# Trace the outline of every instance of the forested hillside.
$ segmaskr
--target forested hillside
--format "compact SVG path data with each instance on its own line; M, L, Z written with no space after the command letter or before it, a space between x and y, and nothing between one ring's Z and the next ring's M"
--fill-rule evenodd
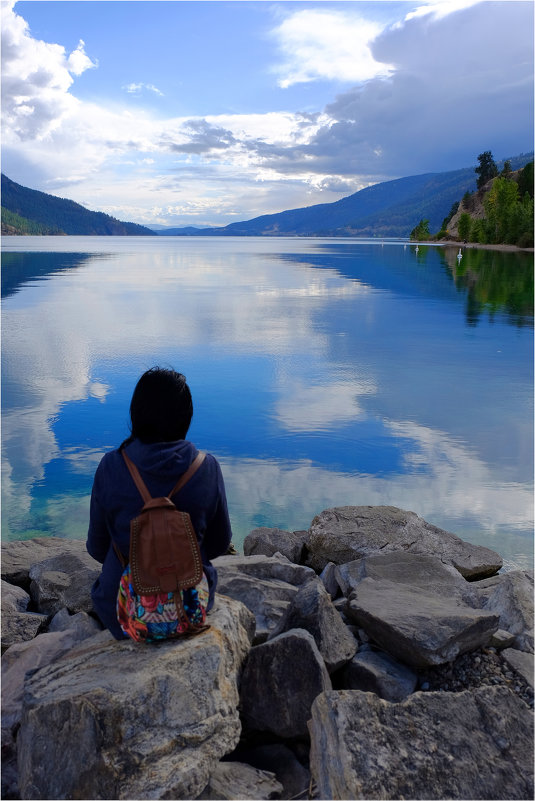
M529 162L521 169L513 169L511 161L504 162L500 172L489 150L478 156L478 166L473 170L478 176L476 192L467 192L453 205L436 234L431 233L432 227L428 218L421 218L419 223L411 232L411 238L415 240L456 240L481 244L509 244L524 248L534 247L534 165L533 160Z
M147 235L154 236L154 231L134 223L120 221L104 213L90 211L75 202L21 186L2 174L1 179L2 205L2 234L61 234L84 235Z

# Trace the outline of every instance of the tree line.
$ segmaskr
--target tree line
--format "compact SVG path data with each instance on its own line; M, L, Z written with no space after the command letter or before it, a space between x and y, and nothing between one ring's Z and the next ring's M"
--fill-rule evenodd
M437 240L450 238L448 226L461 207L461 213L457 224L458 240L483 244L511 244L523 248L534 247L534 161L529 162L520 171L512 172L510 161L505 161L500 173L490 151L485 151L478 156L478 166L474 169L478 176L476 193L466 193L461 202L453 205L448 216L443 221L440 229L434 236L429 232L429 220L422 219L411 232L410 237L415 240ZM479 209L478 216L473 215ZM484 214L480 216L482 207Z

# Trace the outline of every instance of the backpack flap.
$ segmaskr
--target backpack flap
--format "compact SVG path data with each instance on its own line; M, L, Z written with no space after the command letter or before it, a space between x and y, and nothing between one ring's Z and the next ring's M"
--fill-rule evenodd
M133 586L136 593L143 595L166 592L174 592L193 587L201 581L203 576L203 567L198 542L188 513L178 511L168 497L152 499L144 506L139 516L131 521L130 560Z

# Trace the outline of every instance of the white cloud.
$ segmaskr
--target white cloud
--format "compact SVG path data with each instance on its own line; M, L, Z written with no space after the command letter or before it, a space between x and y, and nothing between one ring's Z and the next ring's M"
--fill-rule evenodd
M142 83L131 83L123 86L127 93L132 94L140 94L144 90L151 92L163 97L164 93L152 84Z
M533 141L533 3L484 2L475 4L460 3L427 5L401 24L384 30L373 42L372 53L378 61L394 64L397 71L387 78L374 78L341 94L324 109L330 120L301 151L271 153L271 166L281 172L307 167L322 174L399 177L414 174L469 166L483 148L492 150L497 158L504 158L530 149ZM504 37L503 30L515 30L515 37Z
M421 17L430 16L436 19L442 19L450 14L477 4L482 0L429 0L426 4L420 6L408 13L405 17L405 21ZM394 27L399 27L403 23L400 23Z
M274 34L285 55L285 65L279 76L286 85L329 79L359 84L314 113L286 111L209 115L193 118L156 116L131 98L161 91L152 83L128 83L124 103L108 104L78 100L71 89L75 78L98 62L86 55L83 40L70 55L61 46L34 40L24 19L13 11L13 2L5 2L2 27L3 169L12 179L29 187L68 196L89 208L105 211L122 219L180 225L190 223L221 225L287 209L333 201L374 183L404 175L469 166L479 151L490 148L498 159L529 149L532 139L533 46L531 36L533 6L529 3L471 3L467 0L423 4L409 12L401 23L390 27L355 16L353 2L349 11L309 7L286 15ZM515 30L515 37L503 37L503 29ZM163 209L156 221L153 209Z
M67 65L68 71L77 76L81 75L85 70L98 67L98 62L92 62L85 52L85 44L83 40L80 40L78 46L69 56L67 60Z
M2 2L2 107L4 131L22 140L44 138L58 128L63 120L80 104L68 91L73 82L73 75L78 75L97 65L85 54L83 40L79 44L77 49L68 55L62 46L37 40L30 35L28 25L24 19L13 11L14 1Z
M322 79L350 82L362 82L378 76L385 76L391 73L392 66L377 61L372 55L370 44L382 30L382 26L351 13L307 9L298 11L287 17L273 33L278 40L280 48L286 57L285 63L277 67L276 71L280 74L279 85L285 89L293 84Z

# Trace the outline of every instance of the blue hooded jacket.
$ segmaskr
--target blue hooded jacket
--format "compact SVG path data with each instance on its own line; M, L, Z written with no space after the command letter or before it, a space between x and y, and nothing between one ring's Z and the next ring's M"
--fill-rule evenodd
M114 449L103 457L96 471L92 490L87 548L90 555L104 566L92 589L93 606L101 621L117 640L125 637L116 618L116 605L119 582L123 569L113 547L114 542L123 555L128 559L130 538L130 521L139 514L144 502L125 464L120 449ZM210 592L208 610L212 607L218 574L209 561L226 552L232 537L222 473L217 460L208 453L201 466L180 492L172 497L178 509L189 513L199 542L204 569ZM154 497L166 496L199 453L191 442L184 440L146 444L135 438L125 448L127 454L138 468L150 494Z

